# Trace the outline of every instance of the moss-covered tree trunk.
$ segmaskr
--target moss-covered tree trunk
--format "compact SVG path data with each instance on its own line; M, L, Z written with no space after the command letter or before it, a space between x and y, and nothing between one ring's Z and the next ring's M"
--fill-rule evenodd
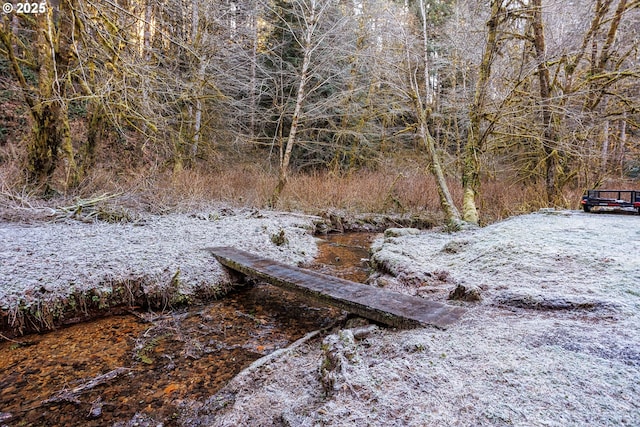
M35 53L33 63L29 64L37 74L37 85L33 85L26 79L14 49L15 40L9 20L5 18L0 29L0 40L4 46L13 72L21 87L24 98L29 108L32 120L32 134L27 147L26 180L29 185L49 188L52 177L57 167L60 154L62 154L65 164L65 186L74 185L77 181L77 173L69 122L67 101L64 96L66 82L65 78L71 54L65 41L68 36L63 21L68 18L68 3L62 0L58 8L47 7L44 13L34 15L35 39L32 46Z
M66 35L62 34L65 30L62 22L66 17L59 16L68 11L67 3L63 1L54 17L54 7L48 7L45 13L38 16L39 24L36 46L39 67L38 82L39 102L31 109L34 122L32 142L29 147L28 176L32 182L39 184L49 183L58 163L58 154L62 153L65 163L65 186L77 184L77 172L71 138L67 101L64 96L66 82L63 77L67 73L70 52L64 41Z
M77 176L79 180L85 178L94 165L96 160L96 151L100 140L103 134L105 123L105 113L102 105L95 101L89 102L86 140L78 149Z
M476 202L476 198L479 192L480 182L479 178L481 165L479 158L484 146L485 133L481 132L481 124L486 102L488 86L493 60L498 50L498 42L497 31L500 15L502 11L502 0L492 0L491 5L491 14L487 24L488 31L487 39L479 69L474 96L474 100L469 112L470 120L469 132L464 152L462 181L463 189L462 220L474 224L479 224L479 217Z
M421 141L426 147L430 165L430 171L436 181L436 186L439 198L440 205L445 217L446 224L455 224L460 221L460 214L456 207L450 192L438 153L436 147L436 142L429 131L427 121L427 112L423 110L419 114L419 134Z
M429 66L430 68L427 23L427 15L424 0L420 0L419 4L420 8L422 27L421 35L422 39L422 64L420 64L423 74L423 83L414 77L410 77L412 89L412 95L415 111L418 118L418 130L421 141L427 149L431 172L435 179L441 208L445 216L445 222L448 224L457 224L460 220L460 215L451 195L437 150L436 143L429 130L428 125L428 121L431 113L431 109L428 105L432 104L434 95L433 91L430 85ZM423 87L421 91L421 82Z
M32 131L32 135L27 147L27 163L26 168L27 182L32 185L48 185L58 163L58 154L60 150L62 136L58 128L60 116L59 105L52 103L50 104L41 104L34 107L31 111L31 115L33 120Z

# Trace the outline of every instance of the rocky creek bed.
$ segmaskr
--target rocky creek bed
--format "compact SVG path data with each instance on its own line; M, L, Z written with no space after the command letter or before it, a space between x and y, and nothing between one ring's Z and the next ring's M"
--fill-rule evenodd
M256 361L211 397L184 398L172 422L187 426L294 425L640 425L640 256L640 222L637 217L553 211L516 217L491 226L452 233L399 229L389 230L373 244L371 261L378 271L370 280L370 284L468 307L468 314L457 324L446 330L427 328L399 331L352 320L335 331L307 335L286 349L277 350ZM118 294L118 284L139 283L148 304L162 306L217 293L232 281L202 248L215 245L231 245L294 264L307 264L316 254L314 217L244 210L146 217L143 224L24 223L0 222L0 294L6 319L13 321L23 312L22 324L45 328L60 318L60 313L42 314L41 304L79 292L86 296L77 313L88 312L87 303L110 304L108 295ZM158 421L143 410L121 425L157 425Z
M43 334L33 334L0 344L0 425L15 426L97 426L130 424L132 419L144 419L151 425L176 426L183 410L195 402L204 400L219 390L235 375L254 361L287 346L307 333L332 325L342 317L340 312L324 307L311 306L302 300L268 285L242 287L222 299L201 305L158 313L144 311L98 319Z

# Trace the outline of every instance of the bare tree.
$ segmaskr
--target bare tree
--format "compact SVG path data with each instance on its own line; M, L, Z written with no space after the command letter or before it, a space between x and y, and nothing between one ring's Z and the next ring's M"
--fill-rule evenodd
M492 3L492 14L487 20L487 42L482 58L477 59L476 91L471 102L463 178L466 201L471 200L472 188L479 182L478 174L481 169L478 154L487 151L492 164L502 163L501 170L515 170L515 178L524 181L544 182L546 203L566 205L563 193L564 186L582 176L582 185L592 185L600 181L612 151L619 154L626 136L619 126L610 126L613 120L627 122L639 104L631 95L637 86L638 70L637 54L638 41L631 29L638 20L639 7L628 2L556 2L513 0ZM494 30L492 18L498 12L498 26ZM485 75L488 57L494 64ZM468 55L470 64L476 61L471 51Z
M467 141L464 154L462 182L463 186L463 220L478 225L479 219L475 199L479 191L480 179L479 180L481 166L480 161L480 154L484 147L484 143L489 134L490 126L481 131L481 126L485 112L491 74L491 68L495 57L499 52L499 40L498 29L506 14L503 0L492 0L490 5L491 9L490 16L487 22L487 37L481 61L478 68L478 75L475 86L475 90L472 104L469 110L470 122Z
M427 25L428 19L427 5L425 0L418 0L416 4L418 8L417 16L405 8L393 8L394 21L401 24L398 28L398 34L392 48L385 46L387 52L384 66L389 68L384 74L384 84L392 88L397 102L403 104L407 114L411 114L413 121L403 130L398 131L397 134L412 131L416 132L421 145L426 151L430 167L430 172L434 177L441 207L447 223L455 224L460 221L460 216L450 192L437 143L429 129L436 104L434 72L432 72L431 41Z
M535 52L541 108L547 196L550 203L562 203L562 188L577 172L575 166L571 166L571 158L576 159L595 175L605 172L610 142L610 119L624 117L624 113L638 108L638 103L628 98L629 84L636 87L640 72L637 61L638 41L636 37L629 38L627 44L621 42L620 29L628 31L633 27L626 23L634 19L638 22L640 2L623 0L616 2L597 0L591 10L591 20L579 43L573 50L567 52L566 47L571 46L570 42L561 47L564 51L549 52L545 36L544 15L544 3L540 0L532 0L530 7L531 34L530 39ZM575 132L581 128L584 132Z
M320 91L329 84L334 77L331 73L324 76L318 72L318 68L323 68L330 59L330 54L334 55L333 61L342 55L331 42L335 42L344 21L334 2L330 0L296 0L269 8L274 20L275 32L290 43L279 44L277 49L271 49L272 61L279 69L273 77L277 87L284 89L281 78L290 79L289 70L293 71L295 85L291 87L294 101L292 111L288 112L284 104L289 100L289 94L281 92L280 102L275 96L274 100L282 108L278 119L279 163L278 183L271 198L271 204L275 205L287 183L292 153L297 141L298 132L305 118L305 108L310 94ZM284 136L284 119L288 121L288 135Z

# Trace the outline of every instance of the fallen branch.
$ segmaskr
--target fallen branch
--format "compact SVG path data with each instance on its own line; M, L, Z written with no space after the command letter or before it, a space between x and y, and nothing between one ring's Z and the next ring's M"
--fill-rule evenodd
M108 222L120 222L124 219L129 220L127 213L117 212L112 212L108 209L100 208L99 204L116 198L122 195L122 193L110 194L107 193L90 199L79 199L73 204L69 206L60 206L56 209L57 215L57 219L74 219L86 222L92 222L98 219L108 220Z
M255 361L249 366L243 370L228 383L221 392L232 388L234 384L241 384L243 380L247 379L254 373L262 367L271 363L279 358L289 354L302 345L321 334L324 330L316 330L307 334L290 345L284 348L275 351L270 354Z
M18 341L10 338L0 333L0 343L2 339L13 343L21 347L25 347L28 346L33 345L36 343L29 341Z
M29 200L31 196L28 194L24 194L24 190L22 195L12 191L4 182L0 191L0 205L15 210L27 211L39 214L43 214L46 216L52 216L56 214L56 210L52 208L48 207L34 206Z
M78 386L70 390L62 390L58 392L52 397L41 402L42 405L52 404L50 403L68 402L76 404L80 404L79 395L100 385L113 380L123 373L132 370L129 368L120 367L98 376L85 383Z

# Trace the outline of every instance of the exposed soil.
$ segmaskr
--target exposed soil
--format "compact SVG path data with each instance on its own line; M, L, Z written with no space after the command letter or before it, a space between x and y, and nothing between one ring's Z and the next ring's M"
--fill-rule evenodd
M388 228L401 227L407 227L421 229L430 229L436 226L441 220L437 215L431 214L404 214L400 215L370 214L357 214L338 211L327 211L321 213L322 222L318 222L316 230L319 233L335 232L339 233L368 232L366 233L382 232Z

